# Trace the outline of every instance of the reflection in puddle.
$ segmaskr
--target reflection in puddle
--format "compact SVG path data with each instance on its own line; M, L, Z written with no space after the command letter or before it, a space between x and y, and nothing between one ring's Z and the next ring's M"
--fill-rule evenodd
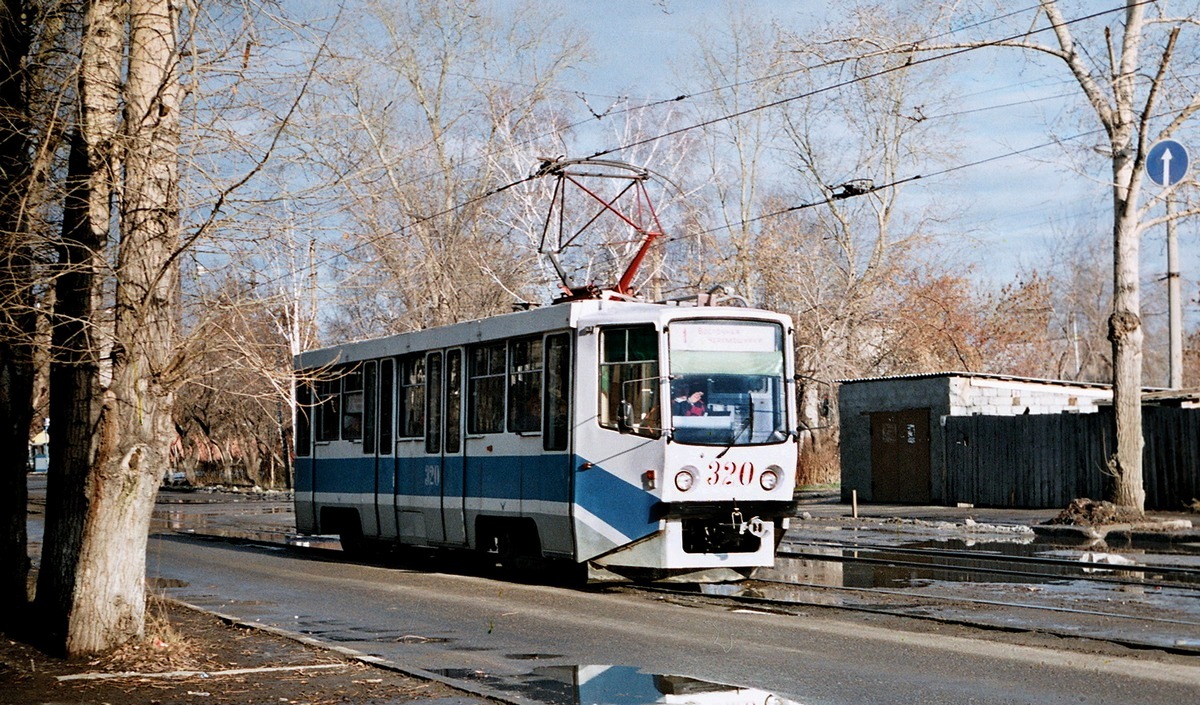
M1067 550L1049 551L1026 544L997 544L986 554L955 554L956 548L927 552L921 543L892 549L885 547L842 548L824 547L803 547L803 555L789 555L781 551L773 568L759 568L754 574L754 578L772 582L850 588L908 588L925 586L935 582L972 583L1047 584L1096 575L1140 581L1157 568L1141 564L1140 558L1093 551ZM1183 582L1196 581L1195 574L1172 576ZM1157 569L1168 573L1173 568L1162 566Z
M515 692L538 701L555 705L636 705L658 703L677 705L744 705L750 703L765 705L799 705L795 701L762 690L715 683L682 676L647 674L629 666L555 666L534 669L531 673L513 676L494 675L467 669L448 669L436 672L444 676L481 683L508 692Z

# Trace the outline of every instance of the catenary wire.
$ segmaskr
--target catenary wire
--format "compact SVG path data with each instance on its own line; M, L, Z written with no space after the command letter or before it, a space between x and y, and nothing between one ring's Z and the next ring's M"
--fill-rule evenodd
M835 90L901 70L959 56L976 50L995 47L1020 38L1052 30L1051 26L1032 30L911 61L903 65L892 67L739 111L593 153L587 158L594 158L623 151L763 110L774 108L808 97ZM312 263L313 266L326 266L355 251L371 247L410 228L462 209L539 177L532 174L494 188L434 213L416 218L399 229L378 234ZM1070 138L1057 140L954 166L924 175L914 175L871 188L867 193L878 191L1015 156L1102 131L1094 130ZM668 242L720 231L801 210L827 204L839 199L827 198L794 206L688 235L663 239ZM1126 9L1124 5L1065 21L1063 25L1072 25ZM648 104L644 107L678 101L689 96L681 96ZM287 275L281 275L271 279L260 281L260 285L282 281ZM1143 0L1136 5L1152 4L1156 0Z

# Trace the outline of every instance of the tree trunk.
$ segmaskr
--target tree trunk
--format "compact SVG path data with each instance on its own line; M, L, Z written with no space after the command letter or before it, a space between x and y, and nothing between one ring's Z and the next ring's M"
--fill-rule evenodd
M90 0L84 11L78 84L78 111L70 149L52 324L52 353L50 375L50 459L43 553L38 580L37 603L45 622L48 645L63 651L79 574L77 564L89 502L94 444L93 437L99 412L97 400L101 350L97 309L110 222L115 166L116 137L120 111L120 84L124 19L120 0Z
M1136 96L1135 81L1142 27L1143 4L1128 0L1126 12L1126 24L1119 67L1114 67L1113 86L1114 106L1108 127L1113 158L1114 238L1114 267L1113 312L1109 320L1109 338L1113 347L1113 382L1116 449L1109 463L1114 476L1112 501L1119 506L1142 512L1145 498L1142 461L1143 444L1141 399L1144 332L1140 320L1140 229L1137 210L1142 177L1135 158L1139 148L1136 141L1134 103Z
M1119 187L1114 232L1114 295L1113 312L1109 320L1109 337L1113 351L1113 398L1116 438L1115 452L1109 461L1109 470L1114 475L1110 499L1117 505L1140 512L1144 510L1145 495L1142 458L1143 444L1141 399L1143 346L1144 334L1140 319L1140 297L1138 277L1139 235L1136 219L1136 197L1131 195L1122 200Z
M112 381L104 396L91 500L77 567L78 573L94 579L76 590L66 642L67 654L80 655L107 650L144 633L146 543L155 497L169 463L169 452L174 433L172 418L172 369L175 335L176 264L179 96L177 73L177 8L168 0L131 0L129 7L129 57L125 95L125 179L120 222L121 238L118 254Z
M25 195L29 192L32 167L29 154L29 110L24 62L31 45L26 0L5 0L0 6L0 193L0 302L5 302L0 309L0 457L6 460L0 467L0 607L0 624L9 624L13 618L25 614L30 564L27 547L26 512L27 493L26 474L34 381L33 342L36 331L36 317L33 302L33 263Z

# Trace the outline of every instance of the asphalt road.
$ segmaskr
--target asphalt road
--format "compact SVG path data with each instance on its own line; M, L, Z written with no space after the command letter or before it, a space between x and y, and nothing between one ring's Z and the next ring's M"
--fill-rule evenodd
M681 676L756 689L706 698L704 702L767 702L766 694L801 703L1171 703L1194 702L1200 691L1200 658L1109 649L1104 654L1085 653L1015 635L821 610L800 616L731 610L697 601L678 602L622 592L589 591L316 559L294 550L230 544L182 537L153 537L148 551L149 572L165 594L212 610L350 647L401 665L468 680L520 696L557 703L647 702L646 692L702 687L655 676Z

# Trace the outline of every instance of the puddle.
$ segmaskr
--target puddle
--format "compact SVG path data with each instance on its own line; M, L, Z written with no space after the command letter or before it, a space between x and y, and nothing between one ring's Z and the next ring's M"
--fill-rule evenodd
M684 676L644 673L633 667L623 666L549 666L536 668L530 673L518 675L497 675L469 669L443 669L435 672L447 677L470 681L553 705L636 705L656 703L675 705L743 705L750 703L769 705L800 705L796 701L759 689L735 686L700 680Z

